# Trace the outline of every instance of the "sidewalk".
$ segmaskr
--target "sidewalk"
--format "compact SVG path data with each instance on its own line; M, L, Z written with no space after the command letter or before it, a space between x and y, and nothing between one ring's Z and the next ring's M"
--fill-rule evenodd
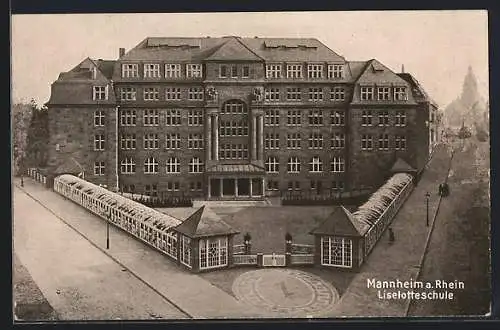
M438 186L447 176L450 156L446 147L440 145L432 158L420 181L394 219L391 226L394 230L396 241L390 246L386 235L382 237L368 257L367 261L353 280L335 308L335 315L342 316L352 316L379 317L388 316L405 317L408 300L387 300L378 298L378 289L367 287L367 279L373 279L383 281L399 280L404 281L417 280L420 261L424 252L428 232L439 203ZM429 209L429 227L426 227L426 213L425 196L426 192L430 192Z
M55 214L81 233L105 253L120 263L131 272L167 298L175 305L194 318L242 318L267 317L259 312L252 310L248 306L241 303L236 299L197 275L185 271L160 253L133 238L121 230L112 226L110 228L110 250L105 250L105 243L106 223L79 206L52 191L47 189L30 179L25 179L23 190L41 203Z

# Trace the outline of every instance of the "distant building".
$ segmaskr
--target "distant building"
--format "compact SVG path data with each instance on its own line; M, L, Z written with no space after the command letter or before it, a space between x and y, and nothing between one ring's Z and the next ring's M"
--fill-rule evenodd
M259 198L285 191L310 191L321 193L330 190L347 190L381 185L397 160L401 159L418 171L422 169L428 158L430 148L437 138L432 131L432 115L436 108L422 88L409 73L396 74L375 59L361 62L347 61L316 39L282 38L244 38L230 36L219 38L146 38L127 53L121 47L118 60L93 60L88 58L71 70L61 74L53 84L49 106L50 146L49 164L53 174L69 173L68 164L78 164L73 171L89 181L106 186L110 189L152 195L186 194L206 198Z

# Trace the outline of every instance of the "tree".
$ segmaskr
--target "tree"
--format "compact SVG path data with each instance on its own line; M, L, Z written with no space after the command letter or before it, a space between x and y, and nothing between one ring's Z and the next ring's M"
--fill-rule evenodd
M27 141L26 164L31 167L41 168L45 167L48 157L49 130L48 129L48 109L45 107L39 107L32 100L31 109L32 114L27 136Z
M15 175L20 175L23 170L24 172L24 162L26 157L27 147L27 136L32 114L30 105L25 103L13 104L11 112L12 116L11 124L13 159L12 157L13 173Z

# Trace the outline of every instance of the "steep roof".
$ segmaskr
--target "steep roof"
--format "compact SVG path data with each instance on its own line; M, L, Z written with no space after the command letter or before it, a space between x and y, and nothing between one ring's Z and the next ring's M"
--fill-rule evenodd
M361 237L362 228L358 228L358 221L353 217L352 213L343 206L340 206L335 208L333 212L316 228L309 233L315 235L348 236Z
M410 172L416 172L416 169L415 169L402 159L401 158L397 158L390 171L393 173L397 173L401 172L405 173Z
M205 206L202 206L184 221L180 224L174 228L174 230L187 236L191 238L195 238L211 236L230 235L239 233L226 223L222 219L213 217L204 213Z
M414 97L417 101L425 101L429 102L437 107L437 103L433 100L414 76L409 73L398 73L397 75L406 81L411 85L411 89Z
M361 84L372 84L376 83L381 84L391 84L407 86L407 82L399 76L376 59L373 59L368 62L359 78L357 82Z
M234 60L236 59L246 61L262 61L262 59L249 49L249 48L236 38L230 38L222 45L212 54L204 59L209 61L214 60L221 61Z
M65 160L66 161L59 166L58 166L54 172L54 174L58 175L61 174L73 174L78 175L83 172L85 171L85 169L75 158L71 157L69 157L69 158Z

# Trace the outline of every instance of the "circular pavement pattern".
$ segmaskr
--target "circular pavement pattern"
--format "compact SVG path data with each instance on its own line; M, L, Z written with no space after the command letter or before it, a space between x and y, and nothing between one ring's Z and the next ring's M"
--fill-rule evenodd
M335 288L317 276L309 273L291 269L278 269L272 268L246 272L237 277L233 284L232 289L237 299L245 303L253 306L265 313L272 316L293 317L316 317L320 316L331 309L339 299L339 294Z

